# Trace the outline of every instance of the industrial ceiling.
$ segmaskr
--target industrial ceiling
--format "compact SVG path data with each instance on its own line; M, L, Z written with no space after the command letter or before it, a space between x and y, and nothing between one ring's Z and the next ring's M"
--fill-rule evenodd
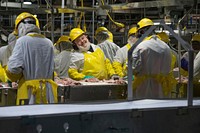
M40 21L41 28L44 32L54 30L60 26L61 22L61 13L64 13L65 15L64 19L65 31L69 31L71 27L72 28L77 26L80 14L84 13L85 20L84 20L87 26L87 30L90 32L94 32L94 28L96 28L98 23L105 21L104 23L109 29L113 29L113 32L118 31L118 27L113 27L112 20L111 22L105 11L109 11L108 12L114 21L122 23L126 26L130 26L136 24L142 17L147 17L155 21L166 20L175 23L185 15L191 9L190 13L190 17L193 17L194 19L193 23L197 23L199 20L199 6L200 0L91 0L31 0L33 5L24 5L22 2L25 0L1 0L0 5L0 12L1 32L8 33L12 31L14 24L15 19L18 14L24 11L30 12L37 15ZM56 27L51 28L53 23ZM56 22L52 23L53 19Z

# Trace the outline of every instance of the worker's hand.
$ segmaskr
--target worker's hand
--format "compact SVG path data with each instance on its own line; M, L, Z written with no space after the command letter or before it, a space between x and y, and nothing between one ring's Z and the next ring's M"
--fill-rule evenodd
M119 80L120 78L121 77L117 74L113 74L111 77L111 79L115 80Z

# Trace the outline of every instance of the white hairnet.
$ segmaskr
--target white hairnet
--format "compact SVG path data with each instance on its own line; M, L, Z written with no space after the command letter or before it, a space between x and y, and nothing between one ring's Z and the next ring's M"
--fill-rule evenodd
M73 48L72 43L70 42L61 42L55 46L57 50L63 51L64 50L72 50Z
M99 43L100 43L108 39L109 37L108 33L106 32L101 32L96 35L96 39L98 42Z
M27 23L20 23L18 27L18 36L20 37L26 35L28 33L33 32L40 33L40 30L36 25Z

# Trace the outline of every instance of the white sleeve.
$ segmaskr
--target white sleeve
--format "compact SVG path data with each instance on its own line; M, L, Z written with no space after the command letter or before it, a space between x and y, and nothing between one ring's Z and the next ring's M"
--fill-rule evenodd
M83 68L84 62L84 54L83 53L75 52L71 54L71 56L69 68L74 68L80 70L84 69Z
M200 78L200 51L196 56L194 62L194 78Z
M122 65L124 63L123 54L123 53L122 49L118 49L115 56L114 57L114 61L120 62Z
M23 43L22 45L19 39L18 41L17 41L12 53L11 57L9 58L8 65L8 70L12 73L18 74L22 72L24 64L23 66L23 49L22 51Z
M136 75L138 74L141 68L141 63L142 65L141 58L142 49L138 49L136 46L136 48L133 52L132 57L132 64L133 74Z

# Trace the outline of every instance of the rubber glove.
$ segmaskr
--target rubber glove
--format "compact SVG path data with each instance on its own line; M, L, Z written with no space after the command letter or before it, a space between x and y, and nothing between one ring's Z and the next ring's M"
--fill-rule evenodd
M127 80L128 80L128 76L126 76L122 79ZM132 82L134 79L134 74L132 77Z
M96 78L93 76L85 76L83 79Z

